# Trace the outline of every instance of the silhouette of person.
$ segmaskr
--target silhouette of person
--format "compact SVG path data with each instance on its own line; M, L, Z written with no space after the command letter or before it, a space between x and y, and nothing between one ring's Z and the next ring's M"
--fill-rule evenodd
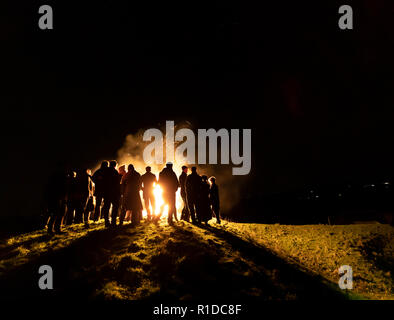
M200 222L199 215L199 210L198 205L199 195L201 187L201 176L198 175L196 167L192 167L191 170L191 174L187 176L186 181L186 192L187 204L192 223L198 223Z
M88 173L88 169L79 169L76 174L74 182L74 190L75 212L75 223L81 223L85 220L87 223L87 218L85 217L86 213L85 213L87 206L88 201L90 196L92 192L92 182L90 177Z
M212 176L212 177L209 178L210 184L211 182L210 190L209 195L210 193L210 203L212 210L212 211L215 215L218 224L220 224L221 223L220 212L219 190L219 188L217 184L216 183L216 178Z
M119 212L120 210L119 220L123 223L126 213L126 209L125 209L123 196L124 192L123 187L124 187L122 183L121 184L121 191L120 208ZM127 166L123 165L118 168L119 173L122 177L121 181L122 181L127 172L126 169L126 167Z
M147 219L148 221L152 219L153 218L152 214L154 214L155 208L155 199L153 191L154 187L154 183L157 183L157 180L155 174L151 173L151 167L147 165L146 169L146 173L141 176L143 195L144 202L147 213Z
M118 170L119 174L123 177L127 172L126 170L126 166L124 165L123 165L119 167Z
M124 203L126 211L126 215L132 215L132 223L137 225L140 221L142 209L142 204L140 196L141 184L141 175L135 170L133 165L129 164L127 173L122 179L123 191L123 195ZM120 222L123 223L123 221Z
M89 222L90 216L94 211L95 207L94 206L93 194L94 192L94 184L91 178L91 169L86 169L86 173L88 182L88 199L84 210L83 217L83 221L86 228L90 227L89 226Z
M177 222L178 220L176 210L176 192L179 187L179 182L177 177L173 169L173 164L170 162L168 162L165 168L160 172L159 177L159 183L163 189L163 197L164 201L168 206L168 223L171 224L173 223L173 216Z
M57 233L61 233L61 224L67 208L68 193L69 185L69 179L64 165L60 164L59 163L55 171L50 177L47 186L46 191L47 203L49 218L47 225L47 230L49 234Z
M100 168L93 174L92 179L95 185L94 194L96 198L96 205L94 215L94 221L98 221L101 217L101 206L102 202L105 192L106 189L105 174L108 168L108 161L103 161Z
M205 222L205 224L208 224L208 222L212 217L210 202L210 185L208 181L208 177L206 175L202 175L201 178L202 182L201 183L199 200L198 211L200 211L199 216L200 214L200 220L201 222Z
M118 214L119 205L120 199L120 184L122 176L118 172L116 169L117 163L114 159L109 163L109 167L105 170L104 181L106 185L104 192L104 197L103 214L105 222L105 226L108 227L111 225L116 227L116 218ZM111 224L109 220L109 212L112 204Z
M190 216L189 211L187 206L186 191L186 183L188 168L187 166L182 166L182 172L180 176L179 175L180 190L180 194L182 198L184 205L181 215L181 220L183 220L189 222L190 218Z
M68 225L70 225L74 223L74 214L79 204L79 201L77 193L76 178L76 171L72 171L68 173L68 189L67 206L65 215L63 220L63 224Z

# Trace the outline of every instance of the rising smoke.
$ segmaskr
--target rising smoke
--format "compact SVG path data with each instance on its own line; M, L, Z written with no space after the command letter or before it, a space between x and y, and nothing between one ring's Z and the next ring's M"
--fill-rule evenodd
M189 168L196 165L199 175L215 176L220 189L221 210L224 214L240 201L240 192L247 180L245 176L232 176L232 169L230 165L213 164L201 165L185 163L178 163L175 161L173 168L178 177L181 173L181 167L186 164ZM143 135L146 130L140 130L136 133L127 135L124 144L117 152L117 160L119 165L126 165L133 164L136 170L141 174L145 173L145 169L147 165L151 166L152 172L158 177L159 172L165 167L165 164L148 164L144 162L143 156L143 152L145 148L150 142L143 141ZM175 132L182 128L188 128L194 130L189 121L175 126ZM183 142L175 142L175 148ZM165 141L165 129L162 128L163 135ZM165 155L165 145L163 151ZM221 154L219 149L217 154ZM177 208L179 213L180 208ZM196 147L196 154L198 152ZM220 144L217 146L220 148Z

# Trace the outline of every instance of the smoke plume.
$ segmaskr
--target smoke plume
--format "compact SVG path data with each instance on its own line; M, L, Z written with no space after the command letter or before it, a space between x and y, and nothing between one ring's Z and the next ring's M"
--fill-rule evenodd
M189 168L192 166L197 166L197 171L200 175L215 176L217 184L219 185L221 210L224 214L235 205L237 204L240 199L240 191L246 181L245 177L237 176L232 176L232 166L230 165L212 164L202 165L183 163L178 163L174 161L173 168L178 177L181 173L181 167L186 164ZM150 142L143 141L143 135L146 130L140 130L136 133L127 135L123 145L117 152L117 159L119 166L126 165L126 169L129 164L133 164L135 168L141 175L145 173L145 168L148 165L152 168L152 172L158 177L159 172L165 167L165 163L160 165L153 163L153 164L145 164L143 157L143 153L145 148ZM185 128L193 129L190 123L186 122L185 123L176 125L175 128L175 133L178 129ZM163 135L165 142L165 128L161 128ZM175 142L175 149L181 142ZM165 144L164 146L164 156L165 154ZM179 213L180 208L177 208Z

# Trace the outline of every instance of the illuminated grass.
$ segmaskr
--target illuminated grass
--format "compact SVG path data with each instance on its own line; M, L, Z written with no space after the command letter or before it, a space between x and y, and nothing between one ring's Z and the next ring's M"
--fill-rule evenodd
M394 228L387 225L375 224L353 225L308 225L304 226L226 223L224 227L241 237L257 243L269 249L282 258L300 265L310 271L319 274L337 286L339 277L338 268L342 265L350 265L354 271L353 291L369 299L394 299L394 284L392 270L394 270Z
M47 264L53 266L57 276L56 281L59 296L77 295L81 299L128 300L155 300L168 299L189 301L200 298L217 297L272 300L317 299L321 296L335 299L354 298L337 289L337 268L342 264L348 264L353 267L355 279L355 293L361 293L364 298L392 298L392 282L385 275L385 271L377 262L390 261L384 258L392 253L392 243L387 240L393 233L389 226L291 226L225 223L219 226L212 222L210 227L198 227L183 221L169 227L164 220L157 224L144 222L138 227L127 226L105 229L103 223L92 224L90 229L85 230L82 224L65 228L66 233L50 237L42 230L3 240L0 245L0 279L9 296L19 299L28 298L37 292L25 290L25 284L31 282L31 270L36 270L38 265ZM309 271L327 278L333 286L329 287ZM361 279L370 279L369 288L363 286ZM373 244L376 251L369 251Z
M74 225L64 228L66 232L60 235L50 236L47 234L46 230L41 230L17 236L7 239L3 239L0 243L0 276L5 272L15 268L50 251L58 250L66 247L78 239L87 235L88 233L103 229L103 224L91 224L90 229L84 229L82 225Z

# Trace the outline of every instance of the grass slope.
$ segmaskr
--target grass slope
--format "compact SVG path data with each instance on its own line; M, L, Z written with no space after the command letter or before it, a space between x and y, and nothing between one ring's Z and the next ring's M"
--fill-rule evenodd
M279 250L280 244L275 242L267 246L265 235L272 233L271 239L280 240L279 229L287 227L249 224L238 224L227 222L221 226L197 227L188 223L181 222L171 227L162 222L158 224L143 223L134 228L128 225L106 230L102 224L93 224L89 230L84 230L82 226L72 226L67 228L65 234L50 237L42 230L1 240L0 245L0 299L66 299L140 300L163 300L239 299L244 300L343 299L349 297L330 283L331 279L323 273L310 273L302 271L299 264L293 262L286 248ZM54 290L39 290L37 283L39 278L38 267L45 264L52 266L54 273ZM301 239L298 247L302 247L302 234L309 236L309 231L294 234Z
M279 225L247 224L229 224L228 229L243 238L266 247L280 257L299 265L309 271L320 275L329 281L336 285L339 279L338 268L342 265L350 265L353 270L353 293L359 294L361 298L370 299L394 299L394 228L388 225L376 224L336 225L331 226L325 225L309 225L301 226Z

